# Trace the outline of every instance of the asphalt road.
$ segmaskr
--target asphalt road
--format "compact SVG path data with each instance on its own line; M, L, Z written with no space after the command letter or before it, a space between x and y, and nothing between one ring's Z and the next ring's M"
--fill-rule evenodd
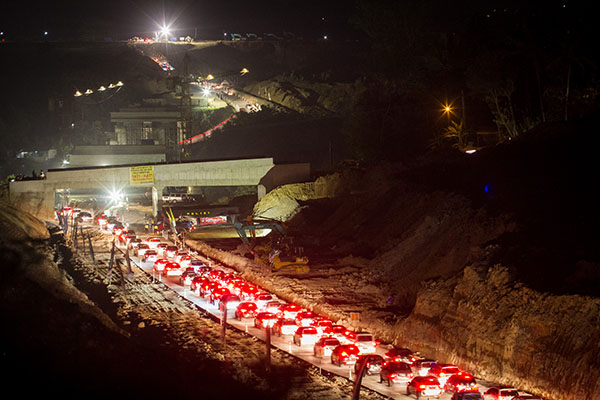
M298 346L292 343L292 336L285 335L280 337L271 334L271 342L272 346L289 353L321 369L354 381L355 377L353 366L337 366L332 364L329 357L321 358L313 356L313 344ZM222 318L222 313L217 307L180 284L178 277L162 277L152 272L153 263L141 262L138 257L132 256L132 262L156 280L160 281L181 296L217 318ZM362 382L363 386L394 399L415 399L414 395L406 396L406 383L397 383L390 387L384 383L379 383L379 374L370 376L364 375ZM266 334L265 330L254 328L253 319L247 319L240 321L235 319L231 309L227 317L227 329L237 329L266 342ZM214 268L222 269L228 272L236 272L211 260L198 256L196 258L202 259ZM391 348L383 345L378 347L377 354L383 355ZM478 380L480 391L485 392L489 384ZM445 393L439 399L447 400L451 399L451 394Z

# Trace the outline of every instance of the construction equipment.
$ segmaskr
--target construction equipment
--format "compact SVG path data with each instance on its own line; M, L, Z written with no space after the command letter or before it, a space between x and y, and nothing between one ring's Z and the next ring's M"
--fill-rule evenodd
M254 256L256 260L270 266L272 272L280 272L307 273L311 269L308 265L309 259L304 256L290 256L291 250L291 238L287 235L287 231L282 224L276 221L267 220L259 221L250 220L249 222L244 224L237 222L234 225L242 241L248 246L249 250ZM272 236L268 244L260 246L255 244L256 231L269 229L279 234L279 237L274 241ZM248 231L253 241L249 239Z

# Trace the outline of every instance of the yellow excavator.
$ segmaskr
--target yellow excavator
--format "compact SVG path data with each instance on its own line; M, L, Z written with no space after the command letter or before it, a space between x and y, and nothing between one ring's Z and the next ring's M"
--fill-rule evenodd
M257 221L251 220L244 224L237 222L234 225L241 239L247 246L257 261L270 266L272 272L287 272L301 274L309 272L308 258L304 256L290 256L291 250L291 240L282 224L276 221L266 220ZM272 237L266 245L260 246L250 242L247 232L251 233L250 237L255 238L254 233L258 230L263 230L268 229L279 234L279 238L274 242Z

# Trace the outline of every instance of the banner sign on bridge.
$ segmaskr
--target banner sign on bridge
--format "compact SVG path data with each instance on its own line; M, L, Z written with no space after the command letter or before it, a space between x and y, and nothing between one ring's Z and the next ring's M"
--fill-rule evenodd
M154 166L150 165L151 166L140 166L130 167L130 185L154 185Z

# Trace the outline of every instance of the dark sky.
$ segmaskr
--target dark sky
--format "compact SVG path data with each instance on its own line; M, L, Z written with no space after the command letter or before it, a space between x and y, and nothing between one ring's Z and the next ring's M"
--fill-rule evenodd
M103 30L113 36L149 35L165 22L175 29L191 29L200 32L244 31L257 33L290 31L299 33L320 31L329 27L333 29L345 24L352 8L353 1L335 0L316 1L312 0L299 1L285 0L251 1L231 0L227 1L199 0L117 0L96 1L70 0L47 1L33 7L28 2L9 0L0 16L0 29L5 33L5 37L27 36L31 37L42 36L44 31L48 31L48 39L56 39L85 30Z

